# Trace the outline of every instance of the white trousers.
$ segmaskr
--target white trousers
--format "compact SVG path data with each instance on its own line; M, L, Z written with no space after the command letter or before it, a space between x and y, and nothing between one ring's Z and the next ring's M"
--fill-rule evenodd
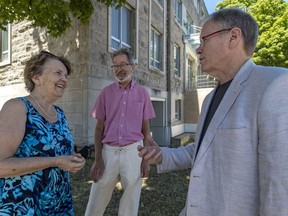
M142 183L141 172L141 164L142 158L139 157L137 147L139 145L143 145L143 141L140 141L124 147L115 147L104 144L102 153L104 162L105 168L102 178L96 183L92 183L89 199L86 210L85 216L102 216L104 213L106 208L110 201L114 188L120 177L120 181L123 188L124 192L120 200L119 208L118 212L118 216L137 216L138 212L139 203L141 192Z

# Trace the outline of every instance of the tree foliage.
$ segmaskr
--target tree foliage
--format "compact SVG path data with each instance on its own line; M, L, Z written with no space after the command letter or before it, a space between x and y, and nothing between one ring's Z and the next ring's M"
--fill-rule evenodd
M283 0L225 0L218 3L216 9L217 10L224 8L233 7L237 7L242 9L246 11L252 15L258 23L259 27L259 37L255 52L253 56L253 60L258 64L265 65L279 66L288 68L288 42L287 38L288 32L288 3Z
M35 27L46 27L49 34L55 37L62 35L67 29L71 27L71 17L75 17L83 24L88 24L91 16L94 10L93 4L92 0L0 0L0 29L5 30L7 24L21 21L26 20L32 21L32 25ZM96 0L97 2L102 3L108 6L115 6L119 7L124 4L125 0Z

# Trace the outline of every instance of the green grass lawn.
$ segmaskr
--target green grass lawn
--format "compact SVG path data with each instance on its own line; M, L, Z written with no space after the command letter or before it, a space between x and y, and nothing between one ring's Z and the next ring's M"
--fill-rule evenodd
M184 206L188 188L190 170L175 171L173 172L161 174L157 174L155 165L151 167L150 177L143 180L141 197L138 215L141 216L178 216L178 215ZM85 167L79 172L75 174L71 174L71 178L73 191L74 207L76 216L83 216L84 214L88 199L91 185L89 175L90 168L93 162L93 158L88 158ZM112 198L105 212L105 216L117 216L118 204L123 191L119 185L116 186Z

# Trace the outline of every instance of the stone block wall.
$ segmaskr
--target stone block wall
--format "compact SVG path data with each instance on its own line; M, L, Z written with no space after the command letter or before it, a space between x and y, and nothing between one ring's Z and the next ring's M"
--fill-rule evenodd
M63 36L56 38L49 36L45 29L31 27L31 23L27 21L12 24L11 47L11 64L0 68L0 106L11 97L27 95L23 83L23 71L25 63L31 56L37 53L41 50L46 50L58 55L62 55L68 58L72 63L73 72L69 80L68 86L63 97L56 102L65 111L72 134L77 144L81 145L94 143L94 130L96 121L89 116L96 99L103 88L114 81L114 75L111 69L111 49L109 49L109 8L95 1L94 6L95 11L91 18L89 25L85 26L80 24L77 20L73 20L72 28L68 29ZM153 100L158 101L165 101L169 100L167 92L167 75L166 64L173 64L173 44L177 43L184 51L182 38L183 32L181 28L175 21L173 10L173 0L165 1L165 7L161 8L154 0L128 0L127 3L136 10L138 15L136 23L138 32L137 42L137 66L134 75L135 80L140 84L145 86ZM164 36L167 36L167 19L171 19L171 38L166 38L164 42L164 71L159 71L151 70L149 66L149 59L150 39L149 30L152 26L156 27ZM173 99L179 99L186 100L183 95L184 90L185 56L186 55L182 54L181 77L170 76L172 85L171 88ZM186 9L192 12L193 8L190 0L183 0L183 3L188 5ZM166 8L169 2L171 9L168 15ZM183 122L175 122L171 125L183 125ZM167 52L167 44L170 44L171 49ZM186 115L184 119L190 119Z

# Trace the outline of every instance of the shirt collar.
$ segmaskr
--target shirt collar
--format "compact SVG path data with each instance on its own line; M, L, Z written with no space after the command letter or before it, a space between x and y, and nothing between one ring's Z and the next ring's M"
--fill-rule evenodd
M130 85L129 88L129 89L133 89L136 84L137 83L133 80L132 80ZM117 81L116 86L118 90L121 89L119 84Z

